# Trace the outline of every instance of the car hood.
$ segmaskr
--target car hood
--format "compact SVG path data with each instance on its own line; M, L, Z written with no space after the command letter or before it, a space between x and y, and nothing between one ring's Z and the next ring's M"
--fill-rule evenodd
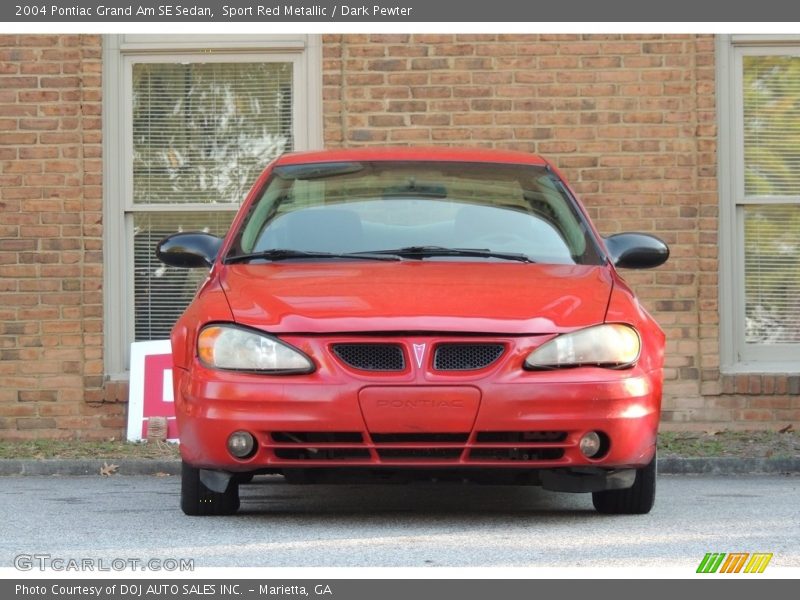
M395 331L478 332L508 334L530 334L560 332L603 322L612 286L612 277L608 268L601 266L520 264L516 263L427 261L381 262L329 262L320 263L283 262L223 266L219 277L237 323L277 333L326 333Z

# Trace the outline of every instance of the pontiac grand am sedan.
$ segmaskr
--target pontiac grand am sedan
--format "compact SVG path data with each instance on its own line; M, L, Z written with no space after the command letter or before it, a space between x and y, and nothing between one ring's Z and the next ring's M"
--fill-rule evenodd
M259 473L282 474L289 483L427 480L540 485L549 490L592 493L594 508L603 513L647 513L654 504L656 439L662 391L663 333L619 275L617 268L653 268L668 259L668 247L655 237L635 232L600 237L575 195L554 166L539 156L503 151L438 149L358 149L287 154L272 162L253 186L224 240L204 233L179 233L164 239L157 248L158 257L170 266L211 268L207 279L172 331L174 394L183 460L181 506L190 515L227 515L239 509L239 486Z

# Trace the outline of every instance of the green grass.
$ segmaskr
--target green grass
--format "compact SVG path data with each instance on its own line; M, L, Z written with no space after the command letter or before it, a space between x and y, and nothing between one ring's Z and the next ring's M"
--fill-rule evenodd
M0 441L0 459L120 459L126 458L145 459L162 459L179 458L178 445L158 441L137 443L118 441L84 441L62 440L33 440L21 442Z
M800 435L792 430L784 433L776 431L716 431L712 432L663 432L659 434L659 456L698 457L781 458L800 457Z
M690 431L676 432L672 431L659 433L659 457L731 457L754 458L781 458L800 457L800 434L793 431L782 433L775 431L728 431L698 432ZM22 442L0 441L0 459L179 459L178 445L161 442L87 441L61 440L35 440Z

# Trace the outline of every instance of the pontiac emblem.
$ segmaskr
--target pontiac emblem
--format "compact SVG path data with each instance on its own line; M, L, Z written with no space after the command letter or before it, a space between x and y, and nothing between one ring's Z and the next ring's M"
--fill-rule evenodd
M413 348L416 361L418 368L421 368L423 361L426 348L426 344L413 344Z

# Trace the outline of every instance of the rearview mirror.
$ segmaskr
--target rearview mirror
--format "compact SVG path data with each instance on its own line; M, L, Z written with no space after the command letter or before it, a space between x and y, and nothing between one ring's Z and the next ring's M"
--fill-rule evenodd
M160 241L156 247L156 257L162 262L167 265L180 268L208 268L213 265L222 243L222 239L207 233L199 232L174 233Z
M666 243L653 235L641 233L620 233L608 237L604 240L612 262L616 267L623 268L642 269L656 267L666 262L669 256L669 249Z

